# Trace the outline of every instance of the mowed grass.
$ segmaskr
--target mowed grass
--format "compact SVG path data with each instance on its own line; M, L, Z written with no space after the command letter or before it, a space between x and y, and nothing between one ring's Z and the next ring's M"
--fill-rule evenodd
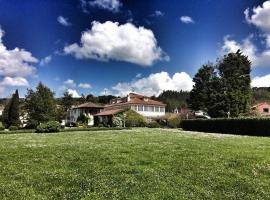
M177 130L147 129L132 129L134 130L91 132L80 132L49 134L34 134L0 135L0 199L270 199L270 138L266 138L181 132Z

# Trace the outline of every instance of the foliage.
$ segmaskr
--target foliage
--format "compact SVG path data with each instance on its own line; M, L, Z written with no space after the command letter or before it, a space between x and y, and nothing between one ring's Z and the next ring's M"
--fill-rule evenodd
M87 118L84 114L80 114L80 115L77 119L77 123L86 123L87 125L88 121L88 116Z
M41 124L37 126L36 131L38 133L48 133L59 132L61 130L61 126L59 122L55 121L48 121L50 122L42 123Z
M1 154L0 177L0 184L2 189L0 193L0 199L88 199L269 199L270 194L269 185L270 176L269 171L270 148L269 143L269 138L247 137L224 137L220 135L213 135L205 137L204 134L189 134L179 131L165 129L161 130L141 128L127 131L116 130L85 132L66 132L51 135L47 134L0 135L0 150Z
M2 123L1 121L0 124L0 131L6 130L5 129L5 128Z
M252 88L252 103L254 104L262 102L266 102L270 103L270 87L264 87L260 88Z
M10 131L14 131L18 130L18 127L16 126L10 126L9 129Z
M230 53L226 55L214 66L210 64L203 66L194 77L193 80L195 84L190 94L189 103L190 107L194 110L203 110L207 112L213 117L223 117L227 116L228 111L232 117L237 117L242 114L249 113L251 104L251 92L250 81L251 63L247 56L242 55L242 54L239 50L235 53Z
M118 116L114 116L112 119L112 123L113 127L123 127L123 117Z
M72 96L72 94L70 94L67 90L65 93L64 91L63 97L61 99L61 104L65 112L66 112L71 109L72 105L74 104L74 100Z
M180 126L181 121L181 117L178 115L171 115L168 119L167 123L168 127L173 128L179 128Z
M16 90L12 97L8 102L5 107L3 113L3 122L6 128L10 127L11 126L19 126L20 122L19 115L19 97L18 90Z
M135 111L131 110L129 110L123 113L126 115L125 119L125 123L126 127L145 127L147 125L145 117L141 115Z
M156 99L166 104L166 112L174 112L175 109L187 108L187 100L189 97L189 92L185 91L178 91L166 90L168 91L163 91Z
M150 128L160 128L160 124L156 121L151 121L153 122L148 123L147 127Z
M217 133L221 133L234 134L241 135L262 136L270 136L270 118L223 118L220 118L216 119L209 119L184 120L181 122L181 126L184 130L195 131L210 132Z
M40 123L56 120L56 101L54 98L54 93L47 87L40 82L37 87L35 92L31 89L29 89L25 99L25 107L28 114L29 119L29 124L35 127Z

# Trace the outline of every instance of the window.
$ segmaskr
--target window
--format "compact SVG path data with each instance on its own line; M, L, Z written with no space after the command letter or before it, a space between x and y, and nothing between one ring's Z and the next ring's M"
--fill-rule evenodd
M164 107L160 107L160 112L165 112L165 108Z
M155 107L155 112L160 112L159 109L159 107Z
M149 110L150 112L154 112L154 107L153 106L149 106Z
M132 110L137 111L137 106L135 105L136 106L132 105L131 108Z
M269 108L263 108L263 112L268 113L269 113Z
M138 111L143 111L143 106L141 105L138 106Z

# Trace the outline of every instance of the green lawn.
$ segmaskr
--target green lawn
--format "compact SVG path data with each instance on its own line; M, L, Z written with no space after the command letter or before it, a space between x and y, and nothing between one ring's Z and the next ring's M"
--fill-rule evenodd
M188 133L175 130L149 129L133 129L135 130L60 133L54 134L38 134L32 133L12 135L0 135L0 199L142 199L270 199L270 138L251 137L211 134Z

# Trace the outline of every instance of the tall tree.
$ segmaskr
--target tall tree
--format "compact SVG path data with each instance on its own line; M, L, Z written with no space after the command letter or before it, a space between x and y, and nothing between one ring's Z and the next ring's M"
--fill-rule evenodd
M230 112L231 116L236 117L242 114L248 113L250 111L252 94L250 83L251 83L250 73L251 71L251 63L247 56L243 55L239 49L236 53L230 53L223 58L218 64L218 68L222 85L224 89L224 98L227 100L225 108L227 112Z
M25 99L25 107L28 113L29 120L29 124L33 126L37 126L38 124L42 122L46 122L52 120L56 120L56 101L54 98L54 93L47 87L40 82L36 88L36 92L31 89L29 89Z
M13 94L11 98L7 103L4 109L3 114L3 122L6 128L10 127L11 126L18 126L20 124L19 113L19 94L17 89L14 94Z
M74 103L74 98L73 100L72 94L70 94L67 90L66 93L65 91L61 100L61 105L62 105L65 112L66 112L71 108Z
M207 65L205 65L200 69L193 79L195 84L190 94L189 104L192 109L197 110L204 110L208 112L212 117L225 117L229 112L231 117L237 117L241 114L247 113L250 111L251 101L252 96L250 82L251 63L247 56L242 55L242 54L239 50L235 53L231 53L224 56L222 60L217 63L216 67Z
M208 111L209 109L210 99L214 97L214 92L212 87L214 80L216 83L216 74L214 66L210 64L206 64L208 65L203 65L198 71L194 77L193 80L194 84L195 83L193 88L190 93L190 96L188 100L189 106L194 110L201 110Z

